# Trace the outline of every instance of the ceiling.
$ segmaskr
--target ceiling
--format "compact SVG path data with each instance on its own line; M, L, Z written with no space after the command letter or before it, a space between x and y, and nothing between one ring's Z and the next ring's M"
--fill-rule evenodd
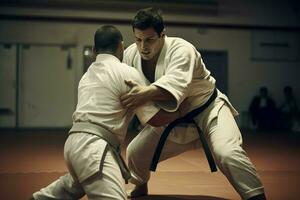
M1 0L0 6L6 6L26 8L28 7L32 8L55 9L65 9L88 10L92 10L121 11L135 11L139 9L152 6L154 7L158 7L165 12L172 13L183 13L188 15L197 13L199 15L216 15L218 12L218 1L216 0L157 0L106 0Z

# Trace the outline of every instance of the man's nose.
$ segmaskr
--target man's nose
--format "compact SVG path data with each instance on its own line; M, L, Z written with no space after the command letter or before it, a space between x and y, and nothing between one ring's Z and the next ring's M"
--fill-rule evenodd
M144 41L141 42L141 47L142 49L146 49L147 47L147 43Z

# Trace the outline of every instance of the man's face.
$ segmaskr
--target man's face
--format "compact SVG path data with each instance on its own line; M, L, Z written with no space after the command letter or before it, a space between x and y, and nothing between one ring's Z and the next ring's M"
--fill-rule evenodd
M143 60L150 60L152 59L159 54L163 46L164 42L164 32L161 33L161 35L158 35L152 27L151 27L144 30L142 30L134 28L135 42L137 46L141 56Z

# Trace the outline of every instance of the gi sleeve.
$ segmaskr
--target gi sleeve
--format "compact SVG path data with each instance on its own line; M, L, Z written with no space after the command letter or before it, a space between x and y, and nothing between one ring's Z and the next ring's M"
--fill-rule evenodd
M156 102L161 108L169 112L173 112L177 110L180 104L188 95L188 87L192 80L194 71L194 68L197 63L197 55L195 51L191 46L191 48L187 47L182 47L174 51L174 53L170 54L169 59L170 60L167 65L165 73L163 76L153 83L154 85L164 89L171 93L175 99L172 101L162 101Z
M153 101L149 101L144 104L136 108L135 109L134 111L138 118L142 124L143 125L145 125L153 116L159 112L160 108L158 106L157 107ZM131 73L130 74L131 78L129 78L139 83L140 85L145 86L146 86L146 82L145 81L136 69L132 68L130 69Z

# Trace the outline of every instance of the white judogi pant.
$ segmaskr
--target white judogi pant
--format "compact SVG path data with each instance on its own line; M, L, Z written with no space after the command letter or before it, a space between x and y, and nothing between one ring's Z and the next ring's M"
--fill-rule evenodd
M226 177L243 199L247 199L251 197L264 192L263 187L255 168L247 156L242 147L242 138L239 129L229 108L225 104L217 111L219 111L216 117L210 120L204 120L208 118L209 112L206 111L195 118L198 124L202 129L204 133L218 167ZM147 182L150 177L150 173L149 169L153 156L156 147L163 129L157 129L148 126L140 133L139 133L129 145L127 149L127 156L129 168L132 172L133 177L129 182L139 185ZM186 151L198 148L201 144L200 139L184 144L180 144L167 140L164 146L160 159L162 161L180 154Z
M89 200L123 200L127 199L125 190L124 181L119 166L115 160L110 150L108 150L104 155L104 148L107 143L97 136L84 133L76 133L69 136L65 144L64 156L70 172L39 191L33 194L33 197L37 200L51 200L55 199L60 200L73 200L82 198L86 194ZM100 167L101 159L105 159Z

